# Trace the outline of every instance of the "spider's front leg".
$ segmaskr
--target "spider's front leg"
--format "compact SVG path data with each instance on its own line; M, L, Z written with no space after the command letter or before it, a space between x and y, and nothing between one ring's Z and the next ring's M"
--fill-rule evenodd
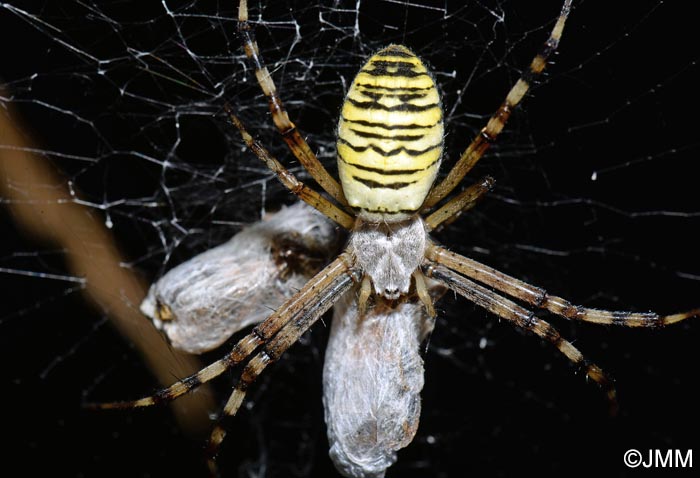
M268 99L269 106L274 124L291 151L318 184L332 197L342 205L347 204L342 189L336 180L328 173L290 119L275 86L270 73L261 55L255 38L254 29L250 24L247 4L247 0L241 0L239 4L238 32L242 39L246 55L252 62L255 69L255 76L263 92Z
M505 126L513 111L525 96L533 83L543 72L549 59L557 49L564 29L565 23L571 10L572 0L565 0L560 13L551 32L549 37L531 63L508 93L504 101L488 121L486 125L472 141L445 178L438 184L433 187L423 206L424 210L434 206L453 191L494 142Z

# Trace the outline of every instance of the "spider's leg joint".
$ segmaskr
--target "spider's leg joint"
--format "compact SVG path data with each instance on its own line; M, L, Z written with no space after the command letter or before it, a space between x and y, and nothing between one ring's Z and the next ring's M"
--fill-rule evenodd
M424 262L421 267L422 270L425 276L433 278L434 274L434 267L432 262ZM426 253L426 257L429 261L433 261L435 259L430 256L434 249L434 245L431 249L430 245L427 249ZM434 256L434 252L432 255Z
M195 374L183 379L182 383L185 387L189 389L193 389L201 385L202 383L201 377L197 374Z
M485 176L483 179L482 183L485 188L489 191L491 191L494 187L496 182L495 178L494 178L490 176Z
M232 367L244 360L252 351L267 340L264 334L259 329L259 327L254 327L248 335L235 344L231 351L223 358L225 367Z
M488 143L490 144L496 141L496 137L488 132L486 128L485 128L481 130L480 134L483 139Z
M549 295L546 290L539 288L535 288L538 294L534 299L534 303L535 307L539 308L543 308L543 306L549 299Z
M356 284L360 282L363 279L364 275L361 270L356 267L356 260L353 253L351 249L343 253L339 257L343 263L352 281Z
M260 343L264 343L266 340L266 339L258 329L258 327L254 327L252 331L251 332Z
M238 31L242 33L246 33L253 29L252 28L249 21L245 20L243 21L238 21L237 27Z
M512 113L513 106L506 102L499 109L496 114L497 117L504 123L505 123Z
M529 330L533 328L538 321L538 319L535 313L533 312L529 312L529 313L525 319L522 326L524 329Z
M293 135L296 130L296 125L287 118L289 124L286 129L280 132L284 139L286 139L292 135ZM274 110L276 111L280 110L278 109Z
M545 49L546 53L551 53L558 48L559 43L559 39L550 37L546 42L545 45Z

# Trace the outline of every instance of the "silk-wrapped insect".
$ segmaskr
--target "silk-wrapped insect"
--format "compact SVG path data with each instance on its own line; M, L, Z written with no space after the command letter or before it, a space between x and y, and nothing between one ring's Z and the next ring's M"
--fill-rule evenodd
M303 203L298 203L272 214L244 229L227 242L198 255L167 272L162 278L153 284L141 306L141 310L167 338L173 347L183 351L197 354L212 350L224 343L236 332L265 319L306 283L338 251L341 236L330 221Z

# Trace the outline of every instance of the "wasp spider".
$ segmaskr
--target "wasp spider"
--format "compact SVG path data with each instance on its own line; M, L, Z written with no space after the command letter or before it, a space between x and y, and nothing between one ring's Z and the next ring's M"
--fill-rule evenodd
M347 93L338 124L337 153L340 183L330 176L292 123L260 54L249 19L246 0L240 0L238 29L258 82L268 100L274 124L291 151L327 195L322 195L301 182L250 135L227 104L226 112L248 146L306 206L294 206L240 233L229 243L204 254L170 272L153 286L143 308L179 347L197 353L220 345L235 331L252 322L260 322L223 357L201 371L140 400L92 405L98 408L135 408L171 401L238 364L247 362L222 414L227 417L236 415L250 386L267 366L274 362L331 307L336 305L324 371L324 402L331 457L340 473L349 477L382 477L396 458L396 451L410 444L418 426L423 373L419 344L432 328L435 311L433 303L448 288L490 312L546 340L603 389L613 409L616 405L615 387L600 368L589 361L551 325L526 307L539 308L571 320L636 327L663 327L697 315L700 309L672 315L601 310L582 307L435 244L429 233L471 207L492 187L493 179L486 177L444 201L499 135L509 117L558 46L572 3L566 0L548 39L492 117L442 181L434 185L442 157L444 129L443 112L435 81L421 60L408 47L392 44L375 53L360 70ZM350 232L346 248L333 260L323 258L332 248L332 228L311 207ZM207 459L212 475L217 473L214 458L226 433L221 423L211 432ZM293 259L289 251L301 252L305 260ZM267 304L274 304L276 311L267 317Z

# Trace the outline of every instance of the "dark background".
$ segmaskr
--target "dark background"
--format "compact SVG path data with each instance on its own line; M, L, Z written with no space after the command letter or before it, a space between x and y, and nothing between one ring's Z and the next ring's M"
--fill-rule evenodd
M495 146L469 177L494 176L498 185L488 199L437 238L451 248L584 305L616 309L672 313L700 305L700 265L697 249L700 208L697 184L697 33L694 18L675 2L586 2L576 2L557 57ZM167 17L160 2L11 2L0 7L0 77L5 83L2 104L12 108L42 150L97 158L88 163L45 154L89 201L103 205L118 198L137 198L143 205L106 208L116 238L134 270L151 280L167 269L218 242L259 217L262 179L266 207L291 200L240 146L220 112L227 99L280 159L294 165L266 117L267 108L240 56L230 3L167 3L178 15ZM579 476L596 472L612 476L655 476L660 471L625 468L621 459L626 449L697 449L697 320L662 331L629 330L550 320L592 360L615 377L621 408L618 418L607 417L604 396L550 346L449 295L438 305L441 317L427 347L421 426L413 443L402 452L387 476ZM93 413L80 409L80 401L135 398L157 386L133 350L106 321L105 312L88 306L73 284L1 272L0 335L4 445L0 456L27 475L84 476L206 476L202 458L203 438L183 436L167 408L121 413ZM259 29L259 41L269 63L281 62L274 75L294 120L333 169L333 131L344 88L370 52L390 42L405 42L431 65L441 86L449 123L445 165L451 164L500 101L546 37L560 4L551 2L436 2L438 10L391 2L363 2L354 36L355 2L333 3L347 12L277 1L262 13L270 24ZM321 369L326 327L320 324L260 381L231 429L220 460L224 476L335 476L327 452L321 400ZM16 230L7 211L0 209L3 243L1 268L65 274L61 252ZM171 160L177 167L167 171L133 153ZM216 382L223 401L236 372ZM172 78L191 78L199 89L164 80L164 72ZM291 19L300 26L301 42L290 51L295 32ZM202 178L217 170L222 180L211 183ZM110 62L100 64L65 45ZM161 203L156 209L144 206L148 198ZM59 114L45 104L77 113ZM253 18L258 18L259 2L252 2ZM686 477L688 470L665 470Z

